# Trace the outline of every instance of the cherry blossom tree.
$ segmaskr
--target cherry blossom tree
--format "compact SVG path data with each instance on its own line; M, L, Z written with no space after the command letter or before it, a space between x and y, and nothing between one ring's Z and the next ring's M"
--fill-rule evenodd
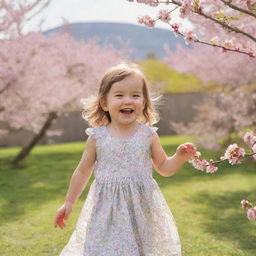
M256 125L256 75L255 71L256 63L256 59L249 59L245 56L228 52L224 55L212 48L205 46L194 45L193 49L187 50L179 47L177 51L173 52L167 49L165 60L171 68L178 72L183 73L191 74L195 75L205 82L211 81L223 85L213 92L209 92L209 95L201 105L197 107L198 113L194 120L190 124L172 123L173 130L191 135L195 135L197 139L197 143L203 147L210 149L219 149L221 145L227 146L231 141L232 134L237 133L240 137L243 129L253 129Z
M175 34L183 36L187 43L195 42L220 48L222 52L231 51L247 55L250 57L255 57L256 53L256 36L255 38L256 28L255 24L256 16L256 0L173 0L137 0L136 2L145 4L153 7L164 6L165 9L162 9L157 13L155 19L147 15L138 18L138 22L149 27L154 27L157 21L161 21L167 23ZM194 26L194 30L186 30L183 25L172 21L172 13L178 12L180 18L189 20ZM130 2L134 2L134 0L127 0ZM165 8L169 6L169 10Z
M53 120L62 114L81 109L80 99L89 95L96 90L100 77L105 70L112 65L116 64L120 59L121 55L111 47L103 48L97 45L93 40L86 42L78 41L74 40L70 34L53 34L49 36L45 36L40 33L31 33L23 37L2 40L0 47L0 58L2 59L0 69L0 120L8 123L9 129L2 131L2 135L11 130L24 129L32 131L35 135L23 148L13 162L16 163L26 156L32 148L45 133L50 126Z
M43 11L49 4L51 0L29 0L31 1L24 0L20 1L14 0L0 0L0 36L5 38L8 37L17 37L23 35L23 26L27 23L37 15ZM39 28L43 21L44 20L40 20Z

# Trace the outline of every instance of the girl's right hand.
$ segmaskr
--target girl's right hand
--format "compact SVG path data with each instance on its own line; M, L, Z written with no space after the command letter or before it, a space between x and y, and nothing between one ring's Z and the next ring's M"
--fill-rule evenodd
M54 222L55 229L58 225L62 230L66 225L65 222L63 221L68 219L70 214L72 210L72 204L68 202L65 202L58 210L55 217Z
M197 153L197 148L191 143L187 142L189 143L186 143L179 145L176 151L176 154L183 159L184 159L184 161L192 160L194 158L196 151Z

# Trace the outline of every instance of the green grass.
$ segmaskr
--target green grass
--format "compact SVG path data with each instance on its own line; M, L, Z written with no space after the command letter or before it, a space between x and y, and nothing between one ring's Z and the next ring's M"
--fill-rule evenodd
M66 143L54 145L37 146L26 160L15 169L7 162L18 152L19 148L0 149L0 189L1 193L0 202L0 214L1 232L0 255L9 256L38 255L58 255L67 242L74 229L76 222L94 176L92 176L85 190L75 205L72 213L68 221L68 226L62 230L53 228L53 221L56 211L60 207L64 200L71 176L80 159L85 143ZM171 177L165 178L154 172L154 177L158 183L171 209L177 224L182 244L183 256L254 256L256 249L256 223L248 220L240 206L241 199L255 200L256 196L255 180L256 176L255 163L248 161L242 165L231 166L226 163L222 163L218 172L210 175L193 169L190 164L185 164L179 173ZM169 155L173 154L177 146L181 143L194 140L175 136L171 137L161 137L163 147ZM200 149L204 156L216 158L222 153L213 153Z

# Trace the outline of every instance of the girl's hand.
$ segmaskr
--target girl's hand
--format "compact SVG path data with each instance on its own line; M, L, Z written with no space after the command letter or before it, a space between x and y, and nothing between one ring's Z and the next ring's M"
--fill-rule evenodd
M184 161L192 160L194 158L196 151L197 153L197 148L191 143L186 143L179 145L176 151L177 156L181 157Z
M68 202L65 202L58 210L55 217L54 222L55 229L58 225L62 230L66 225L65 222L63 221L68 219L70 214L72 210L72 204Z

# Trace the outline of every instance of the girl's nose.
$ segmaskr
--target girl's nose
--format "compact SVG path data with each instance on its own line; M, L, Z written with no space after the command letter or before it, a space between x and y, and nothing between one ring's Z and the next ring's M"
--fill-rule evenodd
M123 98L125 104L126 103L132 103L133 100L132 97L128 96Z

